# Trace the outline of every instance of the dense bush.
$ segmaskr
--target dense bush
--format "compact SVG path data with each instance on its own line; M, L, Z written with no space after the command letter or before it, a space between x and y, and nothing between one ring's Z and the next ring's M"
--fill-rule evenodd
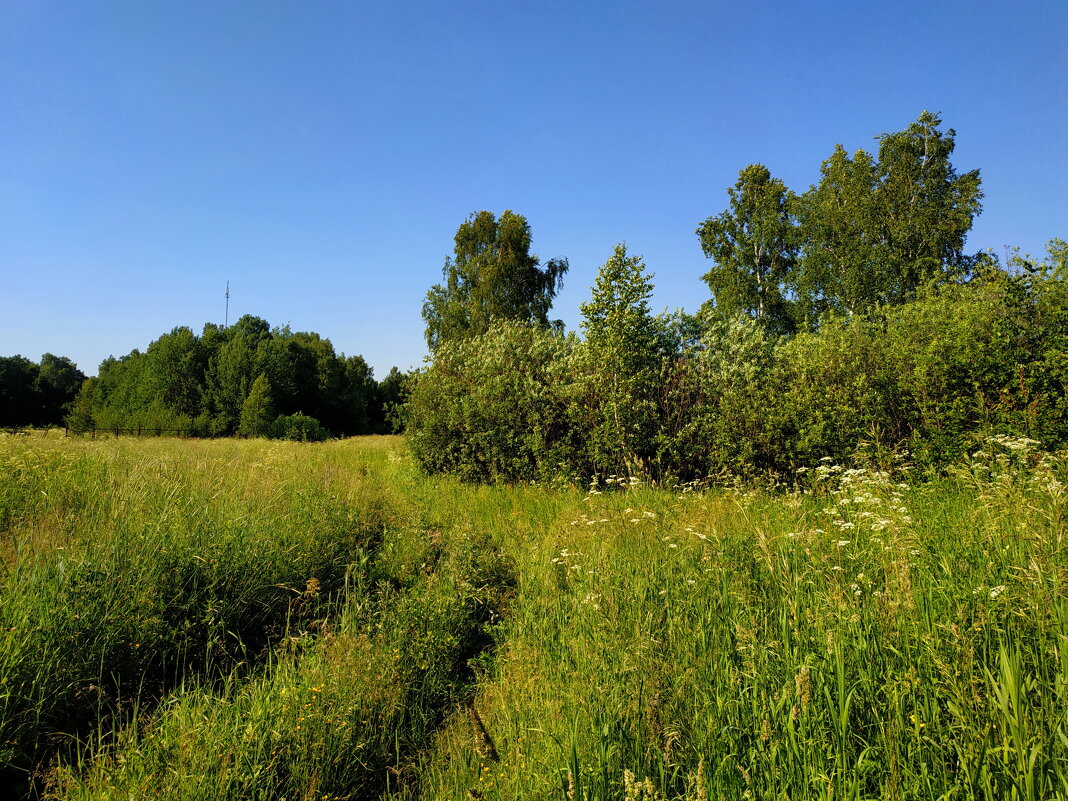
M772 451L767 454L767 465L783 473L795 466L810 465L826 456L839 461L848 458L863 439L894 445L902 440L894 376L887 369L886 338L882 319L876 316L848 321L838 319L825 324L818 333L805 333L783 343L776 349L774 373L770 396L764 401L777 428Z
M324 441L328 436L327 432L323 429L319 421L312 417L298 413L277 418L271 428L271 434L274 438L295 441L311 441L315 442Z
M785 476L825 458L846 462L860 451L879 459L905 449L920 468L937 471L960 456L980 434L997 433L1033 438L1052 448L1068 445L1068 356L1068 291L1057 273L1035 271L1021 276L990 267L968 282L929 287L914 300L850 318L829 318L818 329L779 339L752 317L705 315L698 344L681 342L672 354L656 346L671 339L643 305L648 283L638 270L617 272L615 290L601 284L595 289L603 319L587 325L584 342L513 324L492 328L485 336L443 346L415 383L408 423L415 455L428 471L453 471L471 480L520 480L625 475L688 480L724 474ZM621 284L641 290L631 297L630 317L620 311ZM625 250L613 259L625 267Z
M644 476L682 481L720 475L783 477L822 459L845 461L859 454L882 461L907 449L919 467L937 471L957 458L986 432L1022 436L1055 448L1068 442L1068 242L1053 239L1044 262L1013 255L1003 268L992 253L967 254L964 243L983 196L978 169L959 174L951 162L956 132L942 129L939 115L925 111L902 132L880 134L878 155L838 147L821 166L821 181L799 196L758 163L742 168L727 210L702 222L695 231L713 267L703 277L712 294L697 315L649 313L652 283L642 260L620 243L596 277L589 302L581 304L583 339L554 341L545 334L494 328L493 321L523 321L544 328L561 271L546 285L505 266L530 247L528 227L520 247L500 247L488 211L476 215L457 232L457 263L446 262L447 286L434 286L423 309L434 360L416 379L409 420L416 456L428 471L453 471L467 478L505 480ZM518 313L505 300L535 290L541 315ZM486 235L472 238L478 220Z
M659 448L658 464L662 473L690 477L715 475L720 473L743 474L766 467L766 455L774 450L773 433L763 399L771 397L771 383L777 338L747 316L715 318L706 321L701 346L687 350L669 362L661 381Z
M621 244L599 272L590 301L581 305L585 341L576 351L568 373L574 385L571 417L587 435L587 453L578 460L585 471L622 475L648 472L655 456L655 435L657 428L656 399L661 357L658 347L663 340L658 331L663 321L651 316L648 303L653 287L642 260L627 253L626 246Z
M577 341L524 323L500 322L480 337L444 342L438 347L433 364L417 375L407 409L406 422L411 448L424 468L430 472L453 471L470 480L542 480L566 471L570 456L581 448L575 425L569 425L567 391L568 383L567 360Z

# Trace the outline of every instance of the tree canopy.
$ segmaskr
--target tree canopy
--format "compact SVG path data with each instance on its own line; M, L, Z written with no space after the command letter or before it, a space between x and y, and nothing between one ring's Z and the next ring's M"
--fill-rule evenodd
M735 185L728 189L729 209L704 221L696 230L704 253L715 262L704 278L713 295L711 305L728 317L742 311L778 334L816 326L827 315L853 316L881 305L902 303L913 298L921 285L965 278L975 260L964 252L965 241L975 216L980 213L982 194L978 169L959 175L950 160L955 146L955 131L942 129L940 116L926 111L903 131L879 136L878 156L859 149L851 157L840 144L821 166L819 182L800 195L794 194L763 165L756 164L743 168Z
M752 164L742 170L734 187L728 189L729 209L704 221L696 230L704 253L715 264L703 277L713 294L714 306L728 318L740 312L751 315L772 329L785 333L793 330L793 318L789 296L789 283L793 275L797 257L797 232L792 213L794 197L782 181L774 178L764 165Z
M149 344L144 353L135 350L119 359L109 358L101 364L98 378L87 381L75 405L71 419L76 428L133 428L179 430L215 435L236 434L248 436L297 436L307 438L330 432L341 435L358 434L392 430L394 418L386 419L382 407L387 393L390 404L398 402L397 375L391 378L385 392L374 379L373 372L362 357L337 354L330 340L312 332L293 332L286 326L273 328L262 318L246 315L226 329L209 323L198 338L188 327L178 327Z
M0 426L38 426L61 425L74 399L86 377L69 358L56 356L46 352L38 364L20 355L0 358Z
M538 256L531 254L531 229L525 217L507 209L498 219L490 211L480 211L461 224L455 236L454 258L447 257L443 270L444 283L433 286L427 295L423 308L428 346L434 351L443 341L474 336L484 333L494 321L505 320L525 322L541 327L551 327L548 314L568 267L567 259L551 259L542 266Z
M633 472L653 455L648 445L655 426L655 402L661 339L657 319L652 316L649 305L653 284L641 257L630 255L625 244L620 243L599 271L588 302L581 305L584 334L583 394L588 416L583 425L590 430L590 448L597 462L612 465L613 469Z
M907 458L922 469L940 470L990 433L1032 438L1054 448L1068 442L1068 261L1068 244L1054 239L1044 260L1016 255L1003 267L992 254L967 254L964 242L983 199L978 169L960 174L951 162L956 134L926 111L902 131L881 135L876 154L836 146L807 191L797 195L764 164L748 164L728 191L728 209L701 222L696 235L712 265L703 277L713 295L697 315L649 312L653 286L643 263L621 244L600 271L582 310L582 337L549 335L544 314L559 275L533 284L498 280L509 271L497 268L500 234L490 213L475 214L457 233L456 261L446 261L446 282L432 289L424 308L434 360L412 379L407 421L414 453L428 471L453 471L468 478L512 481L561 477L613 484L634 476L705 481L716 476L775 476L794 481L796 468L821 462ZM537 308L517 285L541 287ZM517 228L524 249L530 234L524 222Z

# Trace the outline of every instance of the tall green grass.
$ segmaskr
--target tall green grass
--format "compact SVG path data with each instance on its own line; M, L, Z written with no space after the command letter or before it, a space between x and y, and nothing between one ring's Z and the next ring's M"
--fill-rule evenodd
M876 471L844 471L826 465L802 492L773 496L755 492L668 493L639 490L587 496L531 539L514 543L521 585L499 637L503 646L493 675L481 688L481 717L495 741L499 762L478 755L478 732L459 714L422 762L422 797L617 799L984 798L1068 798L1068 696L1064 464L1028 453L1026 443L992 444L948 481L909 488Z
M145 704L188 678L228 674L236 665L256 662L289 625L293 614L308 614L301 594L313 578L325 599L339 592L352 565L366 564L387 520L386 499L365 481L332 478L326 455L277 444L226 442L45 442L8 438L2 442L6 470L1 511L5 554L0 616L0 765L8 781L28 774L45 754L68 745L100 719L127 712L133 703Z
M0 724L12 769L38 772L37 790L52 798L101 798L682 799L1068 799L1068 612L1064 458L1040 455L1024 440L989 440L943 481L910 485L906 471L844 470L827 463L799 476L795 490L657 488L615 479L605 488L486 487L419 475L397 438L308 445L256 442L131 441L26 443L0 439L0 458L15 466L0 483L5 559Z
M428 541L424 557L436 559L431 569L412 578L380 572L378 593L352 588L346 604L315 634L290 637L267 667L248 679L236 677L215 687L197 686L172 693L153 715L132 723L117 734L107 734L79 760L56 770L49 778L49 795L70 799L155 797L171 799L326 798L366 798L400 787L414 787L416 776L409 766L414 754L427 747L445 709L464 702L468 659L482 647L481 626L507 593L508 586L476 571L464 547L478 547L477 543ZM493 563L493 554L480 550L476 563Z

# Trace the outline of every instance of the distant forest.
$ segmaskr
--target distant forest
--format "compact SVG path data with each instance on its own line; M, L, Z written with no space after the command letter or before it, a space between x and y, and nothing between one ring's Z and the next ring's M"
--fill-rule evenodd
M106 429L177 432L200 436L260 436L308 440L367 433L390 433L399 429L396 409L403 399L407 377L395 368L379 383L363 357L337 355L330 341L316 333L292 332L288 327L272 328L261 318L246 315L229 328L207 323L199 337L186 327L179 327L153 341L143 353L137 349L120 358L108 358L100 365L98 377L86 379L68 360L46 356L39 368L20 356L0 360L0 389L5 425L67 425L75 431Z
M46 353L38 364L20 355L0 358L0 427L62 425L71 404L87 377L70 359Z

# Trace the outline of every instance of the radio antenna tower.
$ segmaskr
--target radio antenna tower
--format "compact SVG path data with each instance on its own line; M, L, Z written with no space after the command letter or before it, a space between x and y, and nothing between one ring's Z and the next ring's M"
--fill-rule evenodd
M228 309L230 294L229 281L227 280L225 296L226 300L225 307L224 328L228 327Z

